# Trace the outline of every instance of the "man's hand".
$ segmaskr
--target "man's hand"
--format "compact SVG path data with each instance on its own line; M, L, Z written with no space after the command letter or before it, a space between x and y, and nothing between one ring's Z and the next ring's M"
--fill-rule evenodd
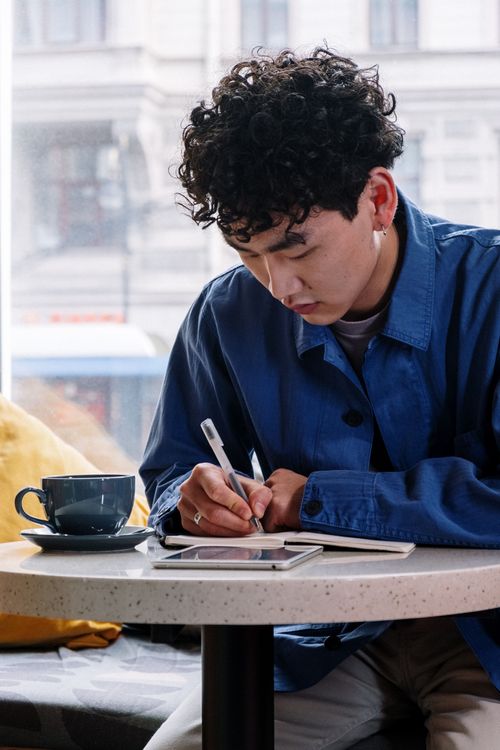
M254 515L261 519L272 497L272 491L257 481L239 476L240 481L249 499L249 504L238 496L226 483L222 469L210 463L202 463L195 466L189 478L180 485L181 496L177 506L180 513L183 528L191 534L227 537L244 535L253 533L255 528L249 519ZM199 523L194 523L194 517L198 512L201 516Z
M286 529L295 530L300 528L300 509L307 478L290 470L281 468L274 471L265 482L265 486L270 488L272 492L272 499L262 520L263 528L268 532L281 531Z

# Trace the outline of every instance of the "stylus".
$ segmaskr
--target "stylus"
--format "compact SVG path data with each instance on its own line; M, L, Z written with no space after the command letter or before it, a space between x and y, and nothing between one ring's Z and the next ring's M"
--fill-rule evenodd
M225 476L231 487L236 493L248 503L248 498L223 448L223 442L211 419L207 418L201 423L201 427L205 436L211 447L223 471ZM264 530L260 521L257 517L252 515L251 522L259 532L263 532Z

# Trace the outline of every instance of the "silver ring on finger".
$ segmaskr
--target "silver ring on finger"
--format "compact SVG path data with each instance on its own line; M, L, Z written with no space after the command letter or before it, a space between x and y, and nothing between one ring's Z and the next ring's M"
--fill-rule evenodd
M198 526L199 525L202 518L202 514L198 511L197 511L194 516L193 519L194 523Z

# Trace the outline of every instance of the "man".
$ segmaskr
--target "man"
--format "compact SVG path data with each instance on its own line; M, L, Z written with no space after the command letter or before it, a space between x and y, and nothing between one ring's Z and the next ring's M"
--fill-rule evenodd
M426 215L396 190L390 169L402 150L402 131L394 121L395 99L381 90L376 69L365 70L324 48L302 59L289 52L238 63L213 91L213 102L196 107L184 132L184 156L179 172L193 219L204 227L216 221L226 242L238 253L242 263L207 285L187 316L174 347L141 472L152 507L151 521L161 533L174 530L224 536L252 533L251 514L260 518L265 530L298 529L412 541L418 544L500 547L500 403L498 346L500 325L500 234L493 231L457 225ZM276 746L279 750L340 749L351 747L395 719L411 715L417 706L424 717L432 750L491 750L500 727L500 624L494 613L398 623L355 623L279 628L276 635ZM192 749L201 747L198 697L193 697L165 724L147 748ZM226 484L198 425L206 416L213 419L249 496L248 506ZM263 486L252 478L252 454L258 459L265 481Z

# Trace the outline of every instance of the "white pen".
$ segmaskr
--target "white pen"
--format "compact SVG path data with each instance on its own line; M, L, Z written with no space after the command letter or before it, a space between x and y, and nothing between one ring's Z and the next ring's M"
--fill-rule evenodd
M223 471L225 476L231 487L238 495L248 503L248 498L223 448L223 442L211 419L207 418L201 423L201 427L205 436L211 447ZM251 522L259 532L263 532L264 530L260 521L257 517L252 515Z

